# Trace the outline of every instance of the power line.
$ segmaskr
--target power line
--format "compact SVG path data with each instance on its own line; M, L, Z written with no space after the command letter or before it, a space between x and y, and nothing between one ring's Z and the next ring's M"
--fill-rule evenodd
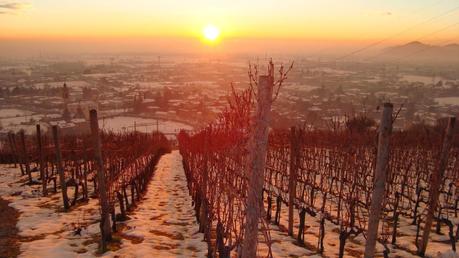
M368 45L353 51L347 54L340 57L336 58L336 61L341 60L348 57L364 51L380 44L386 41L404 34L405 33L410 31L422 25L424 25L433 21L456 11L457 10L459 10L459 6L457 6L444 12L438 15L432 17L426 20L416 24L393 35L389 37L379 40Z
M433 7L438 5L439 4L445 0L440 0L436 2L434 2L434 3L420 8L412 12L411 14L416 14L422 12L427 9L429 9Z
M413 14L415 14L424 12L424 10L427 10L433 7L438 5L439 4L445 0L440 0L438 1L437 1L432 4L427 5L418 9L417 9L410 13ZM324 52L334 48L335 47L324 47L314 52L318 55ZM368 36L369 34L368 32L364 34L364 36Z
M426 52L434 50L436 48L431 47L427 48L427 47L424 48L419 50L408 54L399 58L395 60L395 62L399 62L404 59L408 58L414 55L424 52ZM447 44L456 41L451 39L442 43L442 45Z
M430 33L420 37L412 41L418 41L424 39L428 37L439 33L456 26L459 25L459 22L455 22L457 23L450 24L438 30L434 31ZM384 55L384 52L382 52L378 54L373 56L366 59L364 60L368 61L372 60L382 55Z

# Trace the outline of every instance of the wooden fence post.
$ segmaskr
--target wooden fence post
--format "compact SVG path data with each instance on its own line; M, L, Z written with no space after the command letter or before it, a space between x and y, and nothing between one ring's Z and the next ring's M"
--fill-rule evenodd
M392 130L392 117L393 105L390 103L384 103L384 107L381 120L379 127L378 144L376 165L374 179L374 186L372 194L371 205L369 215L367 238L364 256L366 258L372 258L374 255L377 239L380 216L381 216L383 200L384 200L386 178L387 176L387 167L389 159L389 149L390 137Z
M294 216L294 200L296 196L296 192L297 170L298 166L297 162L298 148L297 136L299 135L297 130L295 130L295 127L291 127L290 134L290 155L289 178L289 183L288 218L288 234L293 237L294 231L293 233Z
M90 125L91 129L95 160L97 165L97 174L99 195L99 199L101 207L101 217L100 226L102 238L101 240L102 246L102 251L106 251L106 241L112 240L111 239L110 210L109 202L107 194L104 164L102 159L101 142L99 134L99 129L97 112L94 108L90 112Z
M42 192L43 196L47 196L47 180L44 169L43 151L42 142L41 131L40 124L37 124L36 127L38 151L39 157L40 176L42 183Z
M440 191L441 183L445 171L448 165L448 158L450 149L452 144L452 140L454 132L455 122L455 117L449 117L448 123L443 141L442 148L440 153L438 166L433 172L431 176L431 181L429 195L429 201L428 205L427 216L425 222L423 234L421 242L419 246L418 255L424 256L426 251L427 246L430 232L434 217L434 214L438 204L439 195Z
M64 209L67 211L68 210L70 206L69 204L67 192L67 188L65 178L64 170L62 162L62 156L60 146L59 132L58 128L59 129L57 125L55 125L52 127L56 156L57 169L58 171L60 184L63 198Z
M259 76L257 95L257 109L252 126L252 130L248 148L246 172L248 179L246 214L246 222L244 230L244 236L242 250L242 257L256 257L257 244L258 238L258 225L263 203L262 195L264 180L265 163L267 150L269 129L273 90L274 85L273 66L271 62L270 67L270 74L265 76Z

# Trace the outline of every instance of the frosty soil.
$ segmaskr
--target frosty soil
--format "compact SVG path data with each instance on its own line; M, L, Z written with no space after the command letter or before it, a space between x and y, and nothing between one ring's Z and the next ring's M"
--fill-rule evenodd
M186 182L181 165L181 157L174 152L163 157L158 165L156 173L150 185L146 194L136 210L128 215L132 218L119 226L120 231L114 236L120 239L119 249L105 253L104 257L120 256L125 257L140 257L157 253L162 256L181 256L188 257L192 254L196 257L204 257L207 251L206 244L203 240L202 234L197 233L197 228L192 211L191 202L186 190ZM9 166L2 166L0 172L0 195L10 202L10 206L18 210L20 214L17 226L19 231L20 257L92 257L96 255L98 249L99 227L98 221L99 215L97 200L91 198L88 203L81 203L68 212L64 212L60 209L62 201L59 193L44 197L40 196L39 186L30 186L23 184L26 180L20 176L20 169ZM82 227L80 234L75 234L75 227Z

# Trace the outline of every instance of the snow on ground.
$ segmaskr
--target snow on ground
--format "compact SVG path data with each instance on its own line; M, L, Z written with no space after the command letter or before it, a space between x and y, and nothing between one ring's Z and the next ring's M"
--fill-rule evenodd
M426 84L435 84L439 82L439 81L450 82L454 82L454 80L450 80L437 76L433 77L427 76L417 75L407 74L403 74L400 79L401 81L414 82L420 82Z
M199 233L191 202L191 198L188 193L186 180L182 165L182 158L176 150L160 159L147 191L135 210L129 213L130 220L118 224L120 231L114 236L119 238L119 247L105 253L101 257L206 257L207 245L203 240L203 234ZM10 206L18 210L20 214L18 225L21 257L93 257L97 255L99 236L99 208L97 199L91 199L87 204L83 203L72 208L70 212L62 212L61 193L51 194L47 197L42 197L38 186L23 185L27 178L20 176L20 168L0 165L0 197L11 202ZM285 228L287 224L287 207L283 205L281 211L281 228L270 223L273 257L322 257L314 250L317 244L318 232L317 218L306 216L305 248L297 245L295 239L287 235ZM327 221L324 244L326 257L337 257L338 249L338 227ZM433 240L428 246L428 257L437 257L438 252L442 252L444 257L459 257L448 249L450 249L445 237L432 233ZM414 227L409 225L409 221L402 219L398 241L399 245L414 252L413 233ZM361 257L364 246L364 238L360 236L348 240L346 244L346 257ZM390 257L414 257L411 253L398 249L393 249ZM74 223L84 227L80 235L73 235ZM299 221L297 209L295 212L294 234L297 234ZM378 244L378 253L377 257L381 257L382 246ZM69 194L74 191L70 187Z
M317 253L317 248L319 233L319 219L310 215L306 214L305 221L305 247L299 247L295 239L287 235L286 228L288 224L288 206L282 204L281 208L280 227L270 224L272 240L280 239L281 242L274 241L273 248L274 257L285 257L285 252L276 252L276 249L287 250L289 251L288 255L295 257L304 257L305 255L300 255L292 247L297 248L302 248L307 254L311 254L314 256L306 255L309 257L323 257ZM389 257L419 257L412 254L417 250L414 244L416 232L416 226L411 225L411 221L402 216L400 217L397 242L398 248L389 244L390 252ZM432 231L426 253L426 257L444 257L459 258L458 254L451 251L447 235L447 228L443 226L442 231L445 235L439 235ZM326 220L325 228L324 249L323 253L324 257L338 257L339 249L339 226L334 224ZM361 233L358 237L350 236L346 243L344 257L363 257L365 245L365 239ZM296 239L299 229L299 212L295 207L294 212L294 236ZM382 244L377 243L375 257L383 257L383 252L384 248ZM274 216L276 205L274 200L272 210ZM309 252L306 248L310 249Z
M188 193L185 175L182 166L180 154L176 151L162 157L159 162L155 173L146 193L136 209L129 214L130 220L118 224L121 249L107 252L101 257L207 257L207 245L203 240L203 234L199 233ZM99 208L97 199L91 199L87 204L83 203L74 207L68 213L62 210L61 192L44 197L41 196L40 186L31 186L25 185L26 177L21 176L19 168L2 165L0 169L0 195L4 199L10 201L10 206L18 210L20 214L18 225L21 257L89 257L102 256L97 254L99 237ZM73 222L84 227L80 235L73 235L74 227ZM73 188L69 188L69 197L73 197Z
M321 257L313 254L316 252L307 249L296 244L296 240L288 235L288 232L283 231L279 227L274 225L270 225L270 232L272 243L272 249L273 257Z
M97 242L93 242L94 236L99 233L98 225L94 224L99 216L97 200L91 200L86 204L80 205L74 208L69 212L64 212L62 209L61 193L51 194L47 197L41 197L40 186L32 186L24 185L25 177L21 177L19 168L14 168L4 165L0 167L0 194L2 198L11 202L9 206L13 207L20 212L18 224L20 248L21 253L20 257L74 257L78 255L80 257L92 257L94 253L88 250L97 250ZM76 223L80 225L88 225L88 227L82 231L81 236L74 236L73 231L74 227L71 223Z
M35 114L31 111L26 110L17 108L4 108L0 110L0 126L1 130L0 131L5 133L11 131L18 132L22 129L24 129L25 133L28 134L35 132L35 125L31 126L24 125L25 123L29 123L31 121L40 121L44 116L39 114Z
M106 253L104 257L120 256L123 257L206 257L207 253L207 244L203 241L204 235L198 232L199 227L195 218L191 198L188 193L186 180L182 165L182 158L177 151L164 155L160 160L153 178L143 199L134 212L129 215L131 219L125 223L126 229L122 234L133 241L123 240L120 250Z
M17 116L5 118L0 118L0 122L1 122L3 126L14 125L19 125L24 123L28 123L31 121L40 121L44 116L45 115L36 114L35 115L31 115Z
M126 116L120 116L118 117L100 119L99 123L101 128L101 129L110 130L116 132L130 131L134 130L134 126L138 131L151 131L156 130L156 124L158 120L158 129L162 132L168 134L173 133L177 133L181 129L190 130L193 128L186 124L172 121L160 120L146 118Z
M0 118L8 118L15 117L32 115L33 113L33 112L26 110L15 108L4 108L0 109Z
M438 97L440 98L436 98L433 100L441 105L459 105L459 97Z
M53 82L39 83L35 83L34 86L39 89L42 89L46 87L44 86L51 87L62 87L64 83L67 85L70 90L81 90L82 88L91 86L88 82L79 80L76 80L72 81L67 81Z

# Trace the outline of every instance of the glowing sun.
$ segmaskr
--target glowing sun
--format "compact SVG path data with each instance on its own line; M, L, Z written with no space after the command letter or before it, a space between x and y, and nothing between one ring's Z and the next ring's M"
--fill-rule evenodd
M220 34L220 32L219 28L213 25L210 24L205 27L204 27L203 31L203 35L205 39L211 42L213 42L217 40Z

